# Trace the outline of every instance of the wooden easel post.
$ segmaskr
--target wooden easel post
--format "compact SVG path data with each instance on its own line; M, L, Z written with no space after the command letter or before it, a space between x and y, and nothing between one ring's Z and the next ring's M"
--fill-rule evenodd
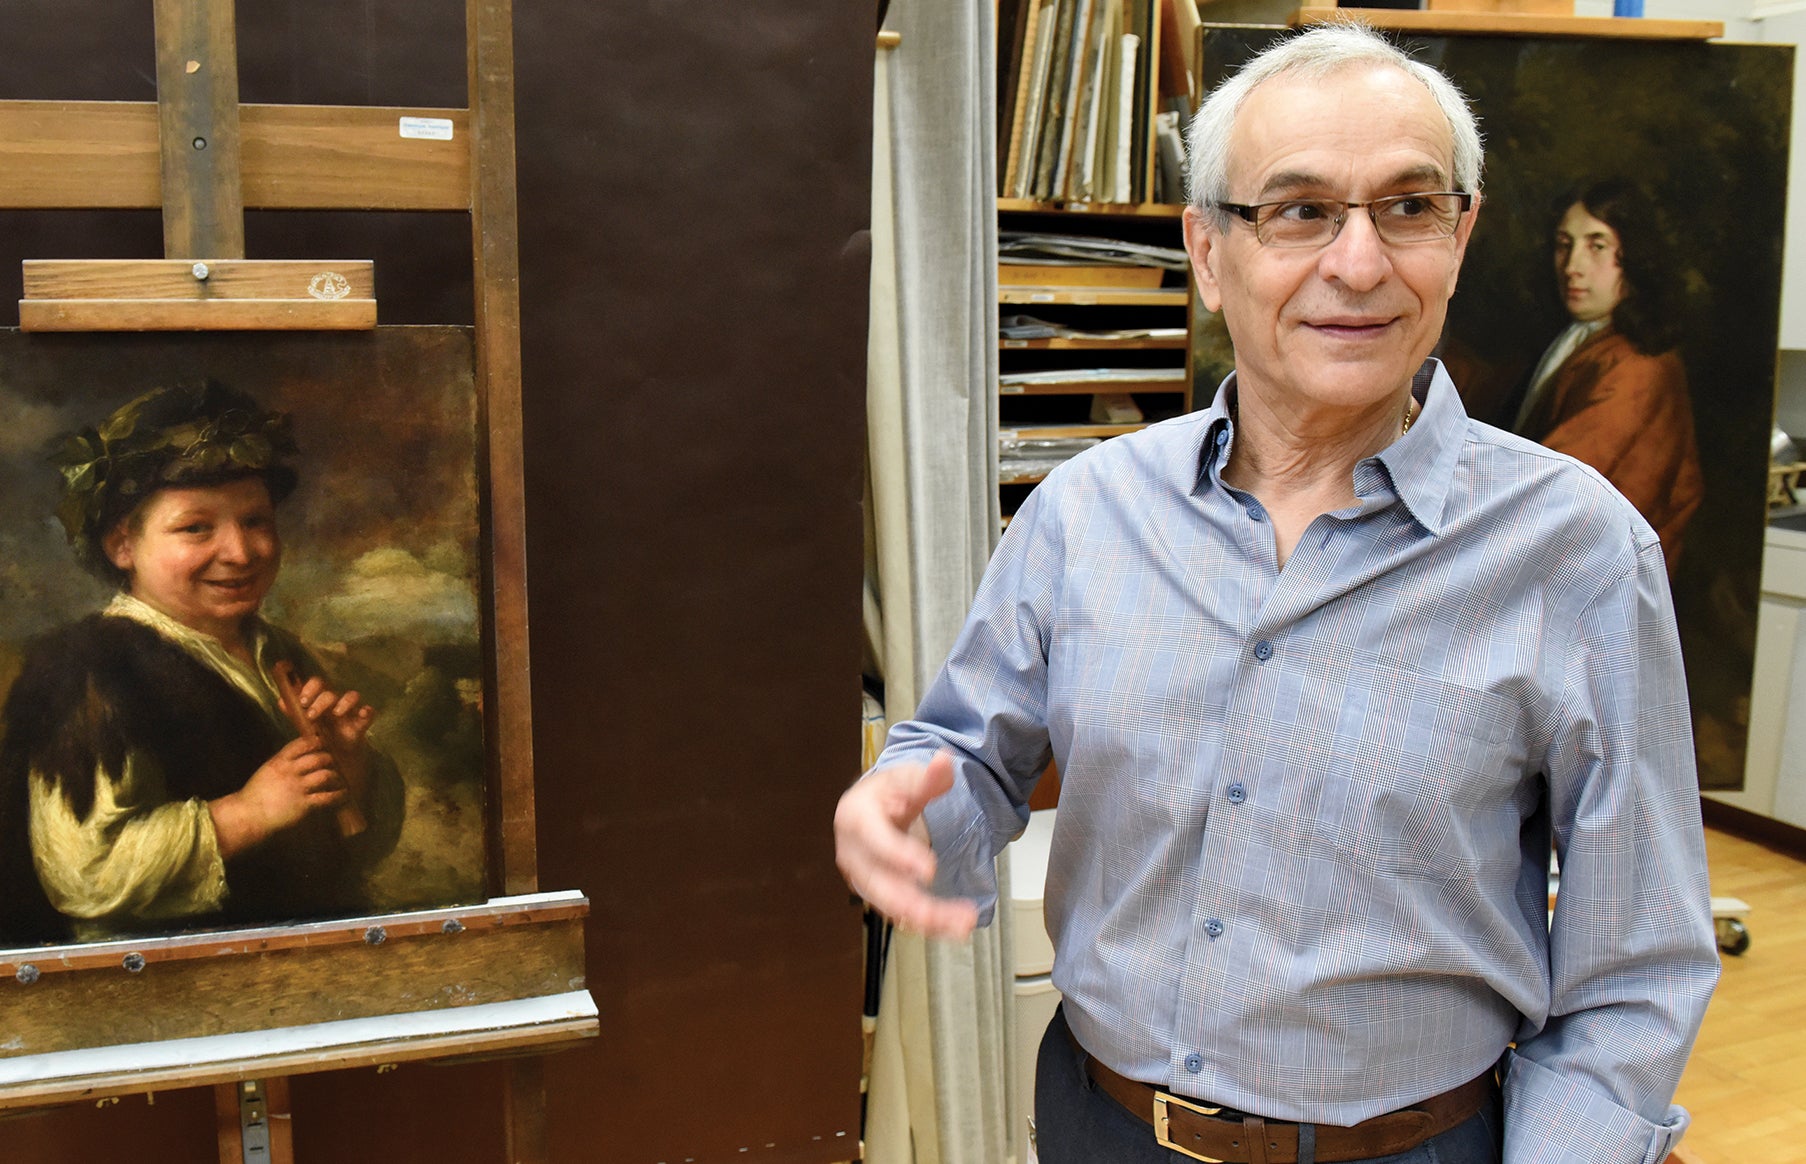
M538 890L536 819L532 782L525 539L523 447L521 424L520 312L511 0L467 0L468 100L471 111L471 223L473 240L478 398L486 414L478 430L491 434L488 445L491 551L486 565L495 615L495 709L488 725L498 734L498 755L525 761L501 764L491 783L492 865L499 869L502 893L530 893ZM504 1105L507 1153L510 1164L542 1164L550 1157L543 1061L520 1059L507 1066ZM497 423L508 425L509 439L495 440Z
M155 26L164 247L166 257L204 260L241 259L245 257L234 0L155 0ZM287 1115L287 1080L279 1079L215 1085L221 1164L256 1164L254 1154L271 1164L294 1164ZM270 1097L281 1094L283 1135L279 1139L269 1136ZM255 1100L247 1103L246 1091L254 1092ZM260 1140L252 1129L263 1129Z
M169 258L241 259L245 256L234 0L155 0L155 26L165 255Z

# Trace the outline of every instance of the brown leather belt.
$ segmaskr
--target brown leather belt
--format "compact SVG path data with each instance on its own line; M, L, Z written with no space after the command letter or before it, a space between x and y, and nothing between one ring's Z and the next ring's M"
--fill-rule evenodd
M1189 1157L1214 1164L1295 1164L1299 1154L1299 1125L1288 1121L1269 1121L1250 1115L1223 1116L1223 1108L1210 1107L1124 1077L1085 1053L1088 1074L1107 1095L1153 1127L1159 1144ZM1474 1080L1412 1106L1372 1118L1350 1127L1315 1124L1315 1160L1323 1164L1371 1159L1404 1152L1470 1118L1491 1098L1496 1084L1490 1070Z

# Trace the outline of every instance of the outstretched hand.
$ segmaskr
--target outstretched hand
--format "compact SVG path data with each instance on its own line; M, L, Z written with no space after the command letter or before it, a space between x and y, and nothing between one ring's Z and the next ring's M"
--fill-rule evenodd
M930 891L936 863L921 814L928 803L953 788L954 773L951 755L943 751L927 764L898 763L872 772L843 793L835 812L836 863L851 888L876 909L903 927L933 937L960 939L969 935L977 923L977 908L971 900L940 898Z

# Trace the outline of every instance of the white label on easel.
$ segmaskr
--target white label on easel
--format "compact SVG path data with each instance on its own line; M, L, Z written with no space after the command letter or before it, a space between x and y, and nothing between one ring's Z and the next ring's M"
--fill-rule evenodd
M399 130L401 138L452 141L454 125L451 119L404 116L399 119Z

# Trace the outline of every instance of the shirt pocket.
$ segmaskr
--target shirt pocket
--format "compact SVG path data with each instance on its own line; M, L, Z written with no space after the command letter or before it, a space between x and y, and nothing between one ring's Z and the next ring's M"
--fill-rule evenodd
M1315 816L1318 834L1344 859L1361 868L1390 876L1438 879L1478 877L1485 870L1517 865L1525 789L1520 706L1496 693L1390 667L1368 668L1361 682L1347 687L1340 711L1336 743L1321 776Z

